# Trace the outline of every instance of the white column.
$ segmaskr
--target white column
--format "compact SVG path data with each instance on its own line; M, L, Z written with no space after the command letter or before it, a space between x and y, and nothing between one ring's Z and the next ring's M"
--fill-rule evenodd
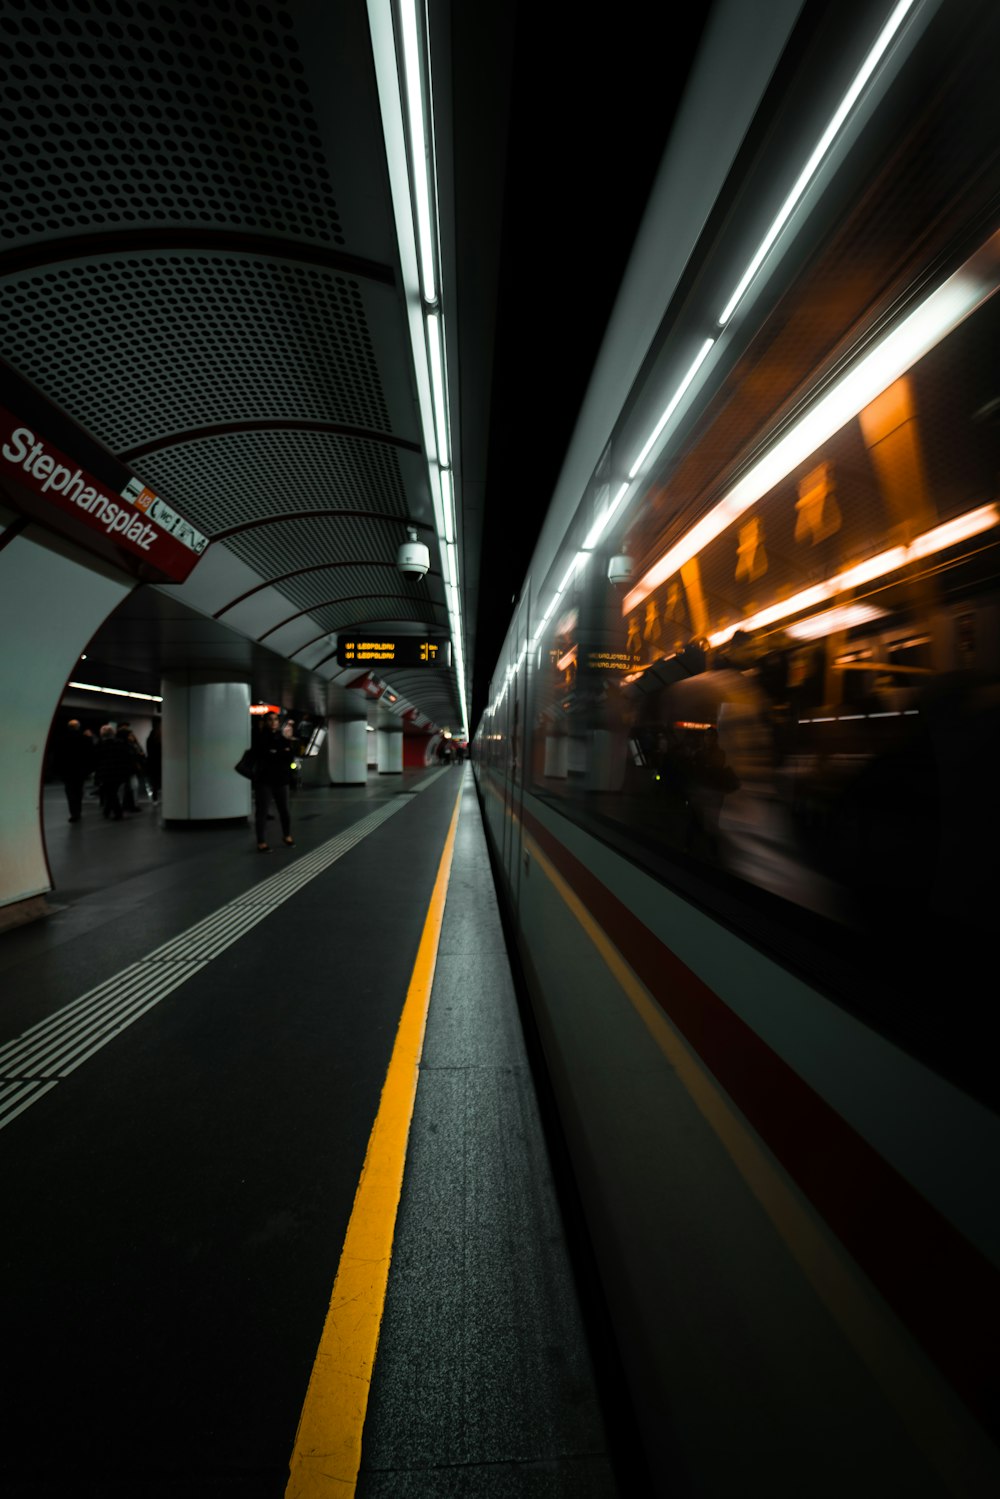
M402 726L394 726L390 728L381 727L376 730L378 771L380 775L402 773L403 745Z
M568 737L567 744L567 771L570 776L581 776L585 774L588 768L587 751L587 740L583 735L575 734Z
M162 816L165 826L248 820L251 808L251 782L235 773L234 766L251 741L250 688L245 677L220 671L188 670L167 673L163 680Z
M44 895L53 888L43 837L41 796L44 754L49 731L67 680L77 677L81 655L94 633L135 586L134 579L31 524L0 550L0 697L3 718L0 747L0 892L0 927L44 913ZM0 533L12 517L0 515Z
M367 763L368 741L367 722L365 718L347 721L332 718L328 720L327 750L328 754L329 779L332 785L362 785L367 783Z
M588 789L603 791L618 791L623 787L628 754L628 735L620 730L594 730L591 736L587 783Z
M547 778L567 778L568 740L566 736L550 736L546 736L545 745L544 774Z

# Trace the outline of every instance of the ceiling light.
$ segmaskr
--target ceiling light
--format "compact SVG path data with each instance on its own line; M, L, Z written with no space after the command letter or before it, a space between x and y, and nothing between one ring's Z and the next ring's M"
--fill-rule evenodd
M451 470L447 468L442 468L439 475L440 479L442 515L441 519L443 539L449 544L453 543L455 539L453 478Z
M810 183L857 100L913 4L915 0L899 0L826 128L776 217L747 267L718 319L720 328L728 322L788 219Z
M619 508L630 487L629 483L623 483L609 506L598 520L594 523L583 544L585 550L592 549L596 546Z
M75 689L115 696L154 702L163 702L163 696L121 689L105 687L74 681L69 681L67 686Z
M659 437L697 373L714 343L714 338L706 338L703 343L656 425L629 471L629 478L634 479L648 454Z
M955 328L996 289L998 273L996 262L1000 244L1000 232L996 233L982 250L919 305L849 370L765 453L710 511L652 566L625 599L622 613L628 613L772 489Z
M450 463L447 414L447 405L441 340L444 327L438 314L430 313L426 319L434 411L439 463L446 469Z
M821 613L787 626L785 633L794 639L801 640L818 639L833 633L847 630L885 616L885 611L866 604L847 604Z
M849 568L829 579L724 628L709 637L709 645L717 647L727 642L737 630L750 631L773 624L842 593L899 570L909 563L937 553L1000 524L1000 505L992 503L966 513L919 536L907 546L894 547ZM786 627L786 633L792 634L792 627Z
M423 296L430 305L437 301L437 289L430 193L428 174L430 167L424 121L423 82L416 14L412 0L403 0L400 9L401 13L405 90L411 149L413 191L416 204L418 240Z

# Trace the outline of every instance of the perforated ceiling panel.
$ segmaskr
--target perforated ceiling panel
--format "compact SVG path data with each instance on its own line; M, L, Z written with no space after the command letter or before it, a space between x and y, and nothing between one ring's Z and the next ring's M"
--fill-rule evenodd
M393 566L399 539L399 525L382 522L366 522L359 528L356 519L326 517L247 532L233 537L226 546L265 577L273 577L323 561L342 563L360 555Z
M166 496L209 535L253 519L308 510L337 508L371 510L399 517L401 522L407 513L397 454L391 446L325 433L293 431L235 432L221 437L195 440L148 455L134 465L145 483ZM276 530L267 539L275 563L282 561L275 551L282 543ZM358 536L352 531L350 541L351 554L358 552ZM401 523L398 540L406 539ZM272 572L289 570L276 564Z
M379 595L406 595L423 606L429 599L427 583L405 580L394 567L382 565L373 567L319 567L316 571L304 572L291 579L284 580L277 586L293 605L301 609L325 605L336 595L351 599Z
M266 419L311 418L389 433L390 423L368 329L362 288L357 280L318 268L216 254L160 254L99 259L21 275L0 287L0 354L119 454L168 435L217 424Z
M6 243L120 225L135 227L163 224L262 230L291 238L341 246L344 236L294 29L291 3L201 0L189 5L103 0L87 3L5 0L0 15L0 85L12 172L2 235Z
M398 596L403 590L395 590L384 596L372 594L366 597L365 604L371 612L360 617L367 623L392 620L426 624L446 623L447 613L445 606ZM318 633L346 629L359 618L356 603L342 603L310 611L310 618L315 620L319 628Z
M139 478L288 601L287 616L308 610L318 635L365 621L409 622L418 633L447 627L411 358L364 0L203 0L185 5L148 0L5 0L0 10L0 183L5 209L0 228L0 358L129 465ZM403 578L393 563L409 521L431 545L432 572L419 582ZM457 699L450 672L415 677L422 710ZM235 597L198 595L194 607L225 619ZM320 512L353 512L339 521Z

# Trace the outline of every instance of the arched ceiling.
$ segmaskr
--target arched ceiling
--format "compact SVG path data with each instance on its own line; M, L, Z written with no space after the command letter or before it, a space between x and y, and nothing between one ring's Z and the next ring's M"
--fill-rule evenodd
M0 13L0 97L5 209L0 237L0 356L211 540L187 583L155 587L174 602L149 603L141 586L91 653L114 664L117 642L128 638L133 672L179 664L192 630L166 630L164 619L205 620L199 662L234 659L233 633L250 664L281 658L285 695L339 677L331 642L338 634L376 627L447 637L449 625L419 409L367 9L363 0L7 0ZM451 77L486 48L495 77L510 41L505 17L455 25L448 3L428 9L434 76L443 301L453 341L452 421L467 662L472 660L480 539L476 478L483 470L502 175L464 196L456 179ZM462 721L453 669L404 673L406 700L434 724ZM503 137L505 95L496 89L473 120L463 118L465 170L475 170L467 132L481 131L483 151L494 160ZM409 524L430 547L432 569L424 580L405 578L393 563Z

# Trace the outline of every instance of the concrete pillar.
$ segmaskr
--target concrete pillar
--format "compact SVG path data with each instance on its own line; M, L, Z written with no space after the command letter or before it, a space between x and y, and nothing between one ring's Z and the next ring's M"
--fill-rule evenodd
M573 734L568 737L567 760L567 771L569 776L584 776L588 770L587 739L583 734Z
M402 726L398 724L390 727L380 727L376 730L378 771L380 775L402 773L403 745L403 737Z
M367 722L365 718L348 721L331 718L328 721L327 752L330 784L335 785L366 785L368 741Z
M628 737L624 731L598 729L591 734L587 783L589 789L599 791L620 791L623 785L628 755Z
M245 677L224 671L190 670L167 673L163 680L162 816L165 828L246 822L251 812L251 782L235 773L234 766L251 742L250 687Z
M134 580L32 524L21 527L14 517L0 511L0 641L0 701L4 707L0 743L0 928L46 913L44 897L52 888L42 826L42 781L46 741L66 683L78 673L80 657L93 634L135 585Z

